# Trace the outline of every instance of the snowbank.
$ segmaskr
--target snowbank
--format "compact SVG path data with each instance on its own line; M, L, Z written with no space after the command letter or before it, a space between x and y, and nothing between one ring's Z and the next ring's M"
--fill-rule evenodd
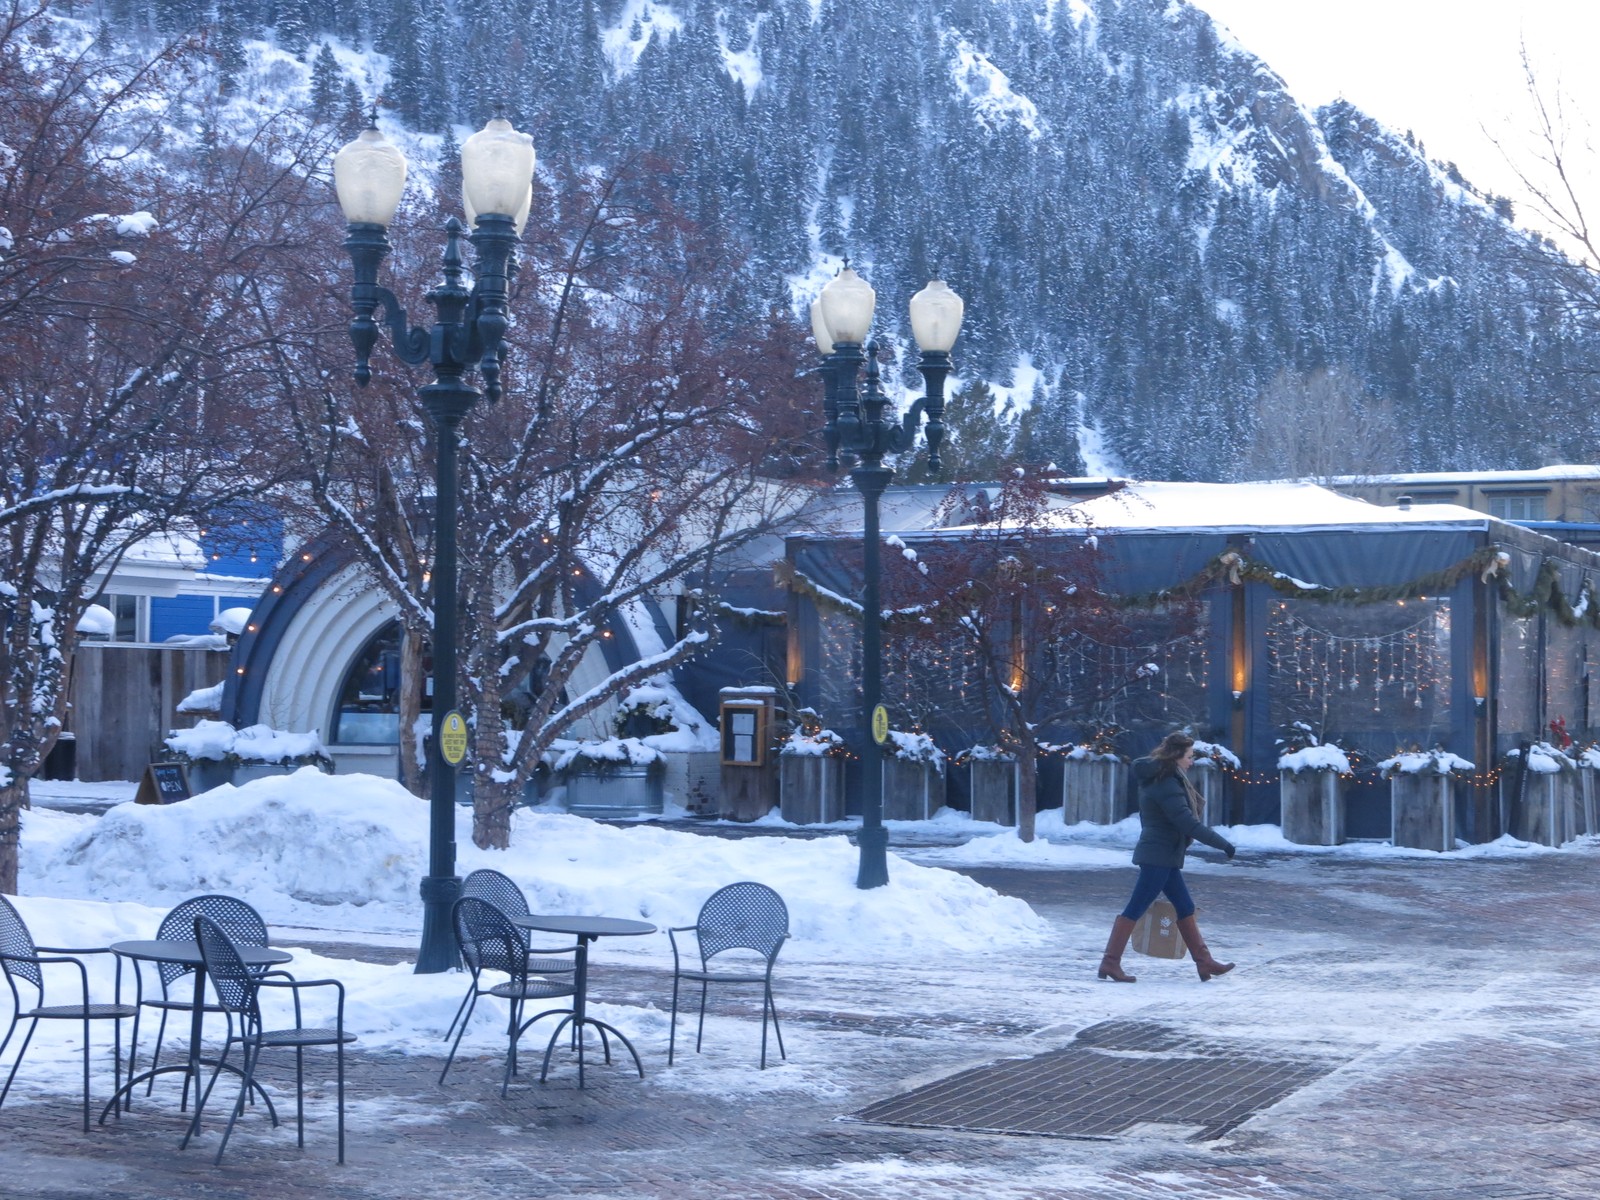
M41 810L25 812L21 885L25 894L140 903L162 910L199 891L222 891L248 898L272 924L411 934L421 927L417 886L427 867L428 805L391 781L363 775L329 776L307 767L295 773L219 788L175 805L119 805L97 820ZM701 903L717 886L753 878L774 887L789 905L793 937L784 957L869 961L887 955L915 957L1037 944L1047 936L1047 924L1026 905L950 871L892 857L889 886L863 891L855 887L859 853L846 839L719 838L643 825L615 828L563 813L518 811L510 851L480 851L471 844L471 811L461 808L456 832L460 873L491 865L520 883L535 910L637 917L661 926L693 924Z

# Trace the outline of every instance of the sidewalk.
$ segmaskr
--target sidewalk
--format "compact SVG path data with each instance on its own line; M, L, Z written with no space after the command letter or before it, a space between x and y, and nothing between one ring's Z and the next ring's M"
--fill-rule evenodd
M704 1055L693 1054L693 1022L680 1022L678 1065L667 1068L664 1045L640 1045L647 1079L619 1066L592 1066L583 1092L569 1064L558 1061L546 1086L525 1073L501 1101L498 1058L468 1059L438 1088L439 1060L356 1054L349 1066L349 1165L335 1166L330 1093L315 1097L304 1153L295 1149L292 1122L272 1131L259 1111L247 1112L220 1168L212 1167L217 1125L190 1151L176 1152L183 1125L171 1096L142 1100L126 1118L82 1134L70 1097L3 1108L0 1194L11 1200L42 1198L343 1197L391 1200L456 1196L799 1198L1124 1198L1591 1197L1600 1192L1600 903L1592 888L1600 847L1510 860L1352 862L1288 855L1195 867L1190 880L1213 951L1240 964L1231 975L1201 986L1189 963L1128 957L1137 985L1097 983L1092 968L1131 871L970 870L982 883L1025 899L1060 932L1055 944L1021 962L973 956L912 967L843 962L778 972L788 1063L758 1072L759 1006L749 996L715 999ZM591 986L599 1001L666 1008L671 983L663 971L608 963L602 946ZM917 1125L861 1120L868 1107ZM917 1091L965 1071L952 1090ZM310 1080L327 1078L320 1059L308 1065ZM1030 1127L1031 1135L971 1131Z

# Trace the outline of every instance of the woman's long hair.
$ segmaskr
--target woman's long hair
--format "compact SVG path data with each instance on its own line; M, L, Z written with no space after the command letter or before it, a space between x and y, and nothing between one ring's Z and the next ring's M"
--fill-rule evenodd
M1195 738L1179 730L1168 734L1149 756L1159 765L1158 778L1176 773L1178 762L1195 743Z

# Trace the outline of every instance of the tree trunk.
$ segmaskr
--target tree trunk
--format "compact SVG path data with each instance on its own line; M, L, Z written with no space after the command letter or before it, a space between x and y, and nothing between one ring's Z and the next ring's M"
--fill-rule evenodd
M422 635L403 629L401 641L399 732L398 756L401 782L408 791L421 798L428 798L429 784L426 763L420 754L416 729L420 718L424 680L422 667L424 642Z
M13 775L9 784L0 788L0 893L18 895L19 844L20 838L20 812L29 806L28 783L25 777Z
M520 787L515 781L503 781L494 777L507 773L492 767L486 770L478 770L474 776L474 803L473 842L479 849L509 849L511 816Z
M473 750L473 842L479 849L509 849L511 816L521 782L516 773L504 764L504 726L498 696L480 692Z
M1016 802L1018 838L1022 841L1030 844L1035 839L1035 824L1037 805L1037 749L1030 736L1016 748L1018 793Z

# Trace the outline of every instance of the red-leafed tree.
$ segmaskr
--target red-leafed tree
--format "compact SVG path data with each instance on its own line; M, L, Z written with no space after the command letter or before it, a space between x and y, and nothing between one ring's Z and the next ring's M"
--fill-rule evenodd
M130 547L145 539L200 527L210 515L273 484L270 428L251 386L269 355L268 336L252 319L248 288L269 288L285 246L282 233L305 203L316 145L265 129L255 146L203 156L189 172L168 170L183 155L174 149L157 168L153 150L165 101L186 79L195 50L177 44L138 62L112 61L45 35L41 12L11 9L0 24L0 321L0 891L16 891L20 810L28 804L28 785L56 738L66 714L68 671L81 617Z
M719 238L678 218L662 163L638 162L608 173L576 172L541 176L509 306L513 318L498 404L478 403L463 431L459 516L461 705L473 729L474 841L485 848L508 845L513 804L551 744L633 686L707 649L711 631L696 624L673 630L657 645L646 605L675 592L712 591L725 555L771 529L810 489L779 478L805 425L792 351L801 338L779 318L752 330L729 329L724 289L733 262ZM360 549L370 574L393 600L417 665L430 632L432 430L413 389L420 380L380 348L374 356L374 387L358 390L347 385L348 343L283 361L294 429L319 514ZM411 211L393 224L395 286L417 324L432 314L418 298L436 270L427 257L442 247L438 219ZM643 640L640 660L598 669L618 623L631 626ZM402 680L403 696L421 696L416 676ZM339 236L330 213L328 242Z
M927 673L917 691L928 698L924 711L910 714L924 723L939 720L987 730L998 750L1014 758L1018 766L1018 831L1022 841L1034 840L1040 743L1104 730L1107 704L1138 681L1148 668L1136 660L1078 675L1062 670L1064 660L1081 640L1102 647L1130 641L1125 614L1105 595L1099 538L1077 511L1052 497L1046 476L1019 470L994 492L957 486L945 501L935 524L945 526L934 536L895 548L901 553L886 555L886 640L908 674Z

